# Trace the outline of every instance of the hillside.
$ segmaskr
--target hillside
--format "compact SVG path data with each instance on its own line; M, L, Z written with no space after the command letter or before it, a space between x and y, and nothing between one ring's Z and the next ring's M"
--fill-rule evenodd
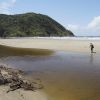
M28 13L24 14L10 15L0 14L0 37L23 37L38 36L74 36L74 35L71 31L66 29L61 25L57 22L51 18L45 15L33 13Z

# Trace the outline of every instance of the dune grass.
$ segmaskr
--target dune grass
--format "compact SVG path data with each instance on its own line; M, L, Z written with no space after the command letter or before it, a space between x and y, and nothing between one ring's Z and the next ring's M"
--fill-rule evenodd
M0 56L20 56L29 55L40 56L49 55L53 53L53 51L52 50L44 49L28 48L24 48L14 47L2 45L0 45Z

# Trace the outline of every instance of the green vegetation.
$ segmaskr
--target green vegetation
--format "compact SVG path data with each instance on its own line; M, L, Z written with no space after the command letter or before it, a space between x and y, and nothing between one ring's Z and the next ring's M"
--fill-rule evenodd
M67 30L61 25L57 22L51 18L45 15L33 13L28 13L24 14L10 15L0 14L0 37L24 37L39 36L74 36L72 32L69 30Z
M46 49L37 49L33 48L35 49L31 48L21 48L13 47L2 45L0 45L0 57L9 56L20 56L29 55L42 56L49 55L53 53L54 51Z

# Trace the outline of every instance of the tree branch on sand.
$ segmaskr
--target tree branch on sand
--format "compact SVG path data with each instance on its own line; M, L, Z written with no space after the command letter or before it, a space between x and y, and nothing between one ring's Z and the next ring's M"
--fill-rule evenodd
M9 90L8 88L7 93L11 91L14 91L21 88L21 89L35 91L33 90L42 89L43 88L42 84L39 84L35 82L31 82L25 78L27 77L24 76L24 72L20 70L15 69L6 67L4 65L0 65L0 85L8 85L9 86Z

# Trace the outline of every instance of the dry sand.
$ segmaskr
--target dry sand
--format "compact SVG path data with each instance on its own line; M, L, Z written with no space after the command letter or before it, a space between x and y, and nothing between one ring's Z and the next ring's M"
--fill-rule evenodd
M34 91L27 91L20 89L15 91L11 91L8 93L6 93L9 88L8 86L0 86L0 100L48 100L48 98L45 93L41 92L43 91L37 91L39 90L32 92Z
M28 39L24 38L19 38L21 39L0 39L0 44L11 46L17 47L28 48L38 48L47 49L58 50L67 51L72 52L70 51L79 52L86 52L84 53L88 52L86 53L90 52L89 44L92 42L93 43L95 47L95 51L98 52L100 52L100 40L79 40L65 39L67 40L63 39L62 40L56 39L41 39L37 38L31 39L33 38L26 38Z

